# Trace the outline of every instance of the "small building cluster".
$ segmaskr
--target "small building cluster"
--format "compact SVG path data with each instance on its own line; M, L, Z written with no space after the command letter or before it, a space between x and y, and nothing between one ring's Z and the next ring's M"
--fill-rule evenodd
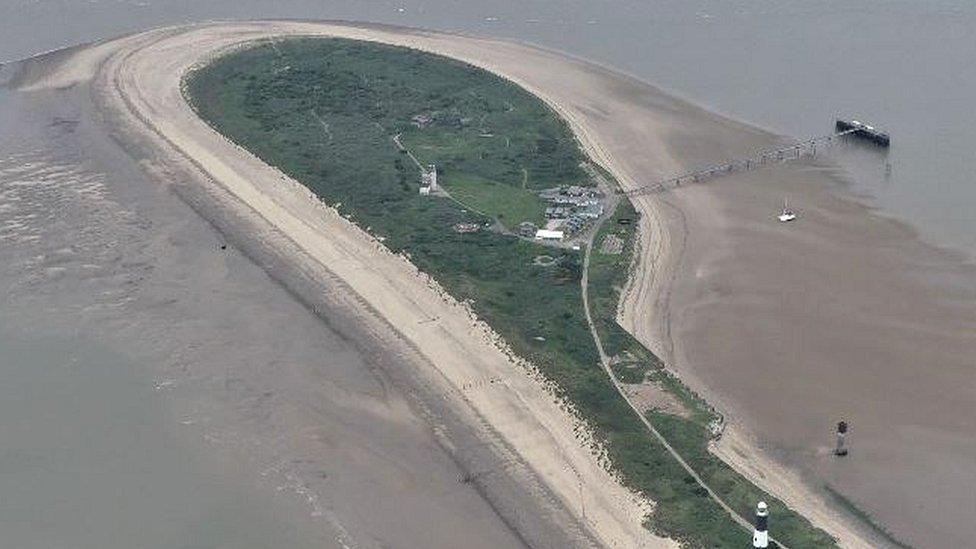
M545 211L545 215L547 219L560 219L569 217L572 213L572 210L570 208L561 206L548 206Z
M540 198L550 203L544 212L547 219L546 227L536 233L535 238L539 240L560 240L567 235L571 235L579 232L586 228L593 220L598 218L604 213L604 207L601 202L602 194L594 187L572 186L562 186L540 192Z
M602 197L602 194L595 187L575 186L566 186L562 186L544 190L540 192L540 197L551 202L556 203L572 205L579 205L589 203Z

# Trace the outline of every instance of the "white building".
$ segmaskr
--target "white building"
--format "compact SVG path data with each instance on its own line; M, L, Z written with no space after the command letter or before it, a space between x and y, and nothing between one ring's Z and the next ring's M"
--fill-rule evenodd
M426 169L422 171L421 175L422 187L429 187L428 193L422 193L425 194L429 194L429 192L437 191L437 177L436 166L433 164L429 164Z
M535 237L536 240L562 240L564 237L564 231L554 230L541 229L536 232Z

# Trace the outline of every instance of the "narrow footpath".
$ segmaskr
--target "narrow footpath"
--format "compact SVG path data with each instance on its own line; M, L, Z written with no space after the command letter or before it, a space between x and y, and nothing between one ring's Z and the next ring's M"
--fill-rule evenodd
M737 512L720 497L698 474L668 442L653 425L633 401L629 398L622 385L610 366L610 359L605 352L602 342L593 320L588 297L588 277L590 260L595 238L601 226L610 215L598 221L592 229L585 247L584 261L581 279L581 287L584 309L587 323L600 357L601 365L620 395L634 412L646 428L666 449L670 454L691 477L708 493L709 497L730 515L735 522L748 532L753 532L753 524ZM769 540L784 549L790 549L770 535Z

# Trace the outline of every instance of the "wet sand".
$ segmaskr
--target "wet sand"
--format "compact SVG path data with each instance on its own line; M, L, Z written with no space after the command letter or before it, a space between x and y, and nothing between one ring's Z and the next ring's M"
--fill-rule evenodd
M972 421L976 403L976 307L976 271L959 256L924 245L909 228L828 192L844 184L828 162L801 162L679 193L671 200L685 215L686 257L675 277L669 319L675 362L683 372L689 372L743 433L733 433L721 453L736 461L736 442L749 437L783 463L843 494L902 540L916 547L965 547L976 537L976 525L966 519L976 508L976 425ZM840 461L831 455L833 428L841 418L851 423L850 456ZM785 227L772 218L783 195L800 210L800 220ZM692 204L714 205L698 210Z
M445 466L439 472L444 491L431 487L427 476L411 475L411 467L431 468L424 456L385 447L389 434L346 422L349 431L331 437L299 414L283 413L262 431L280 447L297 447L308 456L317 444L342 453L345 473L330 478L345 479L343 491L328 498L307 475L290 469L288 479L297 479L295 489L349 546L393 545L450 547L480 542L461 538L469 527L484 521L484 538L497 537L499 521L522 542L537 547L591 546L670 547L674 543L654 536L641 525L649 504L621 487L603 466L571 409L528 366L515 361L499 338L414 267L312 197L306 189L220 137L196 117L181 95L180 77L190 67L224 48L252 39L295 32L291 27L322 33L327 27L286 24L224 26L152 31L65 54L29 66L16 81L22 91L41 94L69 87L90 86L98 116L145 172L180 195L232 243L265 268L293 294L352 339L365 337L392 379L407 378L404 397L431 429L432 439L460 466L461 472ZM401 410L375 407L357 398L329 394L321 399L399 422ZM482 509L490 504L491 516L450 502L457 491L481 496ZM406 460L399 475L372 473L373 459L388 464L392 455ZM380 479L393 485L388 496L371 486ZM418 488L417 494L396 492L404 484ZM275 372L259 368L252 374L276 378ZM316 388L316 383L302 378L294 386ZM502 384L479 384L487 378L502 378ZM314 505L325 498L333 503L326 509Z
M35 501L46 513L32 516L36 533L11 524L11 540L24 533L24 543L109 548L233 544L237 547L263 547L283 543L289 547L459 547L591 546L591 541L572 526L573 519L504 445L492 448L492 429L454 410L443 388L417 375L414 363L424 361L385 324L375 322L334 275L292 268L289 243L269 237L243 240L245 220L193 187L179 187L180 173L173 171L168 182L144 176L150 152L133 140L120 149L103 111L92 106L89 85L19 95L3 119L18 141L0 143L0 192L3 208L0 254L0 324L14 341L88 340L124 358L94 365L101 378L112 376L111 368L128 368L97 397L93 379L71 393L106 401L86 408L129 414L125 428L95 427L85 438L106 445L74 451L67 445L42 461L54 467L83 467L85 454L105 455L108 465L91 465L95 476L63 483L46 503L40 485L32 500L4 502L5 520L15 519L23 506ZM22 397L42 402L84 370L36 385ZM494 482L490 494L457 478L477 472ZM150 391L152 418L130 403ZM173 446L140 464L132 461L163 444ZM71 405L55 403L43 407L48 419ZM88 513L60 521L59 510L76 508ZM5 437L6 449L16 453L24 437ZM127 490L126 498L97 497L113 490ZM56 469L45 477L49 483L70 473ZM4 472L13 476L15 461L5 461ZM60 428L87 424L81 416ZM128 505L123 511L112 508L117 500ZM133 487L154 495L151 503ZM65 444L59 437L38 444ZM120 387L136 394L110 394ZM185 497L181 510L167 511ZM298 300L298 291L315 298Z
M669 360L679 374L725 413L731 425L716 452L811 517L833 513L828 506L810 504L815 498L793 492L802 482L816 491L829 485L902 540L916 547L964 547L976 537L976 525L967 519L976 508L976 345L976 269L962 256L924 244L910 227L882 216L845 195L848 182L826 152L826 157L784 164L688 187L640 203L658 202L665 232L646 231L645 258L635 274L620 321ZM714 164L775 145L784 140L695 109L658 111L658 120L681 117L663 137L671 158L684 169ZM619 164L631 174L659 174L653 159L635 153L643 144L634 134L631 154L619 154ZM842 419L851 422L851 455L842 461L831 457L834 425ZM784 226L774 219L785 197L799 212L800 220ZM661 249L673 259L668 270L652 260Z
M620 316L623 324L673 364L682 377L726 412L732 425L717 451L849 546L877 546L881 543L819 490L824 479L898 535L920 546L964 546L972 526L965 521L973 508L973 426L966 414L974 405L973 272L952 255L922 245L906 227L877 216L840 194L844 177L827 161L806 161L762 170L635 201L644 214L641 257ZM175 88L180 71L225 46L273 35L331 34L413 46L469 61L510 78L546 100L569 121L584 147L628 188L692 167L746 154L781 141L774 135L705 111L633 79L565 56L517 44L401 29L293 23L224 25L153 32L76 54L65 70L40 68L19 82L31 89L50 89L85 81L93 75L106 104L125 105L116 116L136 114L155 134L127 121L125 140L147 140L145 147L161 152L147 162L147 169L203 170L221 185L214 193L230 191L295 244L302 269L325 267L406 338L451 386L491 373L507 378L504 394L463 396L566 509L583 483L588 526L603 543L630 538L624 545L666 543L657 539L634 542L639 513L631 497L609 482L571 433L571 421L488 339L492 337L399 258L392 258L361 233L309 199L302 189L220 138L196 120ZM853 423L852 455L841 463L824 455L839 414ZM772 219L785 193L800 211L801 221L785 227ZM419 328L418 317L441 319L432 328ZM544 427L543 431L510 421L515 417ZM765 477L754 470L762 462Z

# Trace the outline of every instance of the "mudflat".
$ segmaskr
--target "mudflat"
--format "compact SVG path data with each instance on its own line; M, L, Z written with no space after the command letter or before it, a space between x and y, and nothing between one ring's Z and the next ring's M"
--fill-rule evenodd
M843 176L829 160L816 159L776 166L634 200L642 214L642 249L620 315L620 322L671 364L684 380L725 411L730 424L717 452L850 547L882 545L822 490L825 481L899 537L919 546L962 546L976 534L967 518L974 506L976 434L967 413L976 403L973 268L953 254L924 245L906 226L881 217L843 195ZM641 505L606 474L574 433L572 417L550 400L545 389L492 343L490 334L400 258L393 258L351 225L316 204L298 185L277 185L284 177L219 137L194 116L179 91L179 75L188 68L241 43L284 35L327 35L390 42L459 58L507 77L544 99L569 122L585 150L630 189L686 169L749 154L784 140L765 131L713 114L636 80L580 60L518 44L394 28L290 22L216 25L155 31L73 52L66 63L21 76L22 89L53 89L93 80L108 101L134 115L170 148L295 244L303 264L324 266L402 334L447 383L457 385L476 376L501 375L510 380L502 394L467 396L465 404L496 429L503 446L519 456L552 494L556 509L586 508L586 527L601 543L634 546L669 545L640 529ZM829 457L832 427L839 418L852 422L851 455L842 461ZM800 213L798 222L779 225L774 216L786 196ZM419 327L417 317L444 319L434 327ZM591 489L578 502L580 482Z
M20 142L3 144L0 172L4 217L0 255L0 349L10 412L0 424L10 459L5 459L5 539L20 547L66 546L114 549L228 543L243 548L271 547L522 547L545 539L557 546L590 546L590 542L516 458L493 450L493 433L474 417L461 417L444 398L445 389L416 374L425 361L329 272L293 268L294 245L269 233L255 235L245 217L206 194L204 187L178 185L187 175L177 170L144 173L155 153L137 140L118 141L107 112L94 106L89 84L20 94L3 119ZM494 472L491 498L460 478L471 472ZM519 523L508 523L494 506L520 512Z
M966 516L976 507L976 427L971 419L976 400L976 270L965 256L925 244L909 226L881 215L845 194L847 177L830 159L828 150L819 158L790 162L675 190L658 198L665 238L645 233L647 259L668 250L673 270L660 270L660 262L640 262L619 320L641 339L669 359L682 378L725 412L730 424L715 451L743 472L800 508L809 496L790 496L797 485L839 493L904 542L917 547L966 546L976 533ZM662 135L671 157L686 171L782 145L786 140L694 109L658 110L658 120L681 119ZM642 144L635 134L629 154L616 156L631 174L658 174L654 160L636 153ZM841 419L851 423L851 454L842 460L832 457L834 427ZM775 217L786 198L799 213L799 221L782 225Z
M773 457L846 497L903 541L917 547L966 546L976 533L967 516L976 506L976 427L971 420L976 401L975 272L960 256L922 244L910 229L830 192L843 184L828 162L807 161L725 180L708 188L686 189L670 199L685 215L685 258L675 276L668 324L675 363L728 413L735 429L742 429ZM834 427L840 419L851 423L850 455L840 460L832 456ZM785 195L801 212L800 219L787 227L772 217ZM762 475L754 462L750 467L736 450L738 434L725 439L722 454Z
M655 536L641 524L649 504L621 486L602 464L579 420L530 366L519 362L491 330L402 257L391 253L369 235L313 197L307 189L225 139L200 120L187 103L180 87L186 71L231 47L285 35L347 33L368 38L358 27L286 23L203 26L155 30L63 54L50 63L29 65L15 80L21 90L34 93L88 84L115 137L135 151L143 169L159 181L173 186L213 223L219 223L222 211L233 220L218 224L247 255L272 257L259 262L277 272L287 288L316 310L324 294L344 308L359 311L353 315L363 332L401 350L392 355L404 376L414 379L405 393L430 425L437 443L462 465L464 472L454 475L450 467L443 469L445 481L481 495L496 517L472 515L471 520L483 521L490 537L499 519L525 543L535 546L593 545L659 547L674 546L673 542ZM377 498L362 467L350 467L350 491L356 482L368 484L359 494L333 500L334 514L314 510L355 545L369 546L371 521L386 521L382 531L401 529L416 536L395 541L404 546L455 546L447 537L435 542L420 542L435 524L437 534L450 537L469 522L449 515L462 509L436 497L433 503L447 513L443 519L415 517L421 506L402 506L402 496L379 500L390 505L372 518L364 508L348 508ZM311 482L298 486L312 503L326 496L310 488ZM488 390L463 390L486 379L502 379ZM450 429L453 420L468 429ZM324 293L323 283L338 284ZM414 33L402 30L397 36L410 37ZM415 390L430 398L414 398Z

